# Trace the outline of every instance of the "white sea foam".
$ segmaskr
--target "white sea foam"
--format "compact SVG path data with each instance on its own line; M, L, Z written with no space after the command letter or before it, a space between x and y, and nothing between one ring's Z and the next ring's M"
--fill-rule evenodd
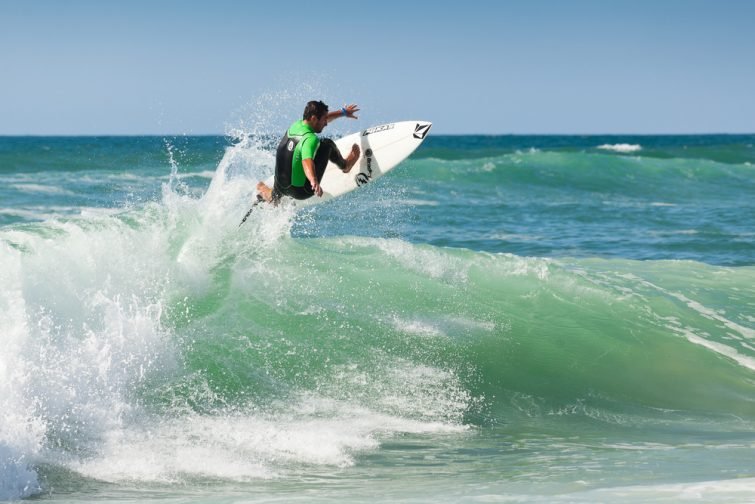
M369 411L376 416L383 417L386 427L381 432L453 432L467 430L463 423L463 416L476 401L462 384L458 376L452 371L437 367L419 364L408 360L375 354L369 367L354 364L334 366L332 373L321 379L317 386L319 392L343 402L343 408Z
M351 238L343 241L347 244L351 243L376 248L380 250L407 269L434 278L457 282L467 282L470 268L475 265L484 269L488 264L476 264L463 255L458 255L451 249L433 248L416 245L402 240L392 239ZM505 261L495 261L497 270L503 275L535 275L542 280L548 277L550 261L546 259L521 257L510 254L497 254L493 257L482 254L480 259L485 262L487 257L506 258Z
M664 202L654 202L650 203L650 206L655 207L673 207L677 206L677 204Z
M669 292L670 295L684 302L690 308L707 318L718 321L726 327L740 335L748 339L755 339L755 330L741 325L728 319L714 310L708 308L696 301L690 299L680 293L673 292Z
M708 340L695 334L691 330L687 329L682 332L690 342L706 348L726 357L751 370L755 371L755 358L750 357L739 353L736 349L724 344Z
M693 236L699 234L699 231L694 229L683 229L679 230L652 230L645 232L649 236L661 237L678 236Z
M205 171L194 173L190 173L181 175L182 178L200 177L203 178L212 179L214 176L216 172L214 171L205 170Z
M23 183L21 184L12 184L11 187L22 192L33 193L39 193L61 195L75 195L74 192L60 187L29 183Z
M0 332L3 336L3 350L0 354L0 498L22 498L39 491L34 465L56 455L56 446L85 447L85 443L118 426L133 407L126 397L127 392L158 369L166 371L175 361L162 324L166 274L170 269L167 233L162 220L134 228L108 216L98 209L83 218L48 223L46 232L40 233L41 228L1 230L0 236Z
M724 503L739 503L752 502L753 492L755 485L755 478L743 478L723 480L647 485L639 485L598 489L575 495L580 502L583 496L585 501L613 502L711 502Z
M490 332L496 329L496 324L492 322L473 320L465 318L453 317L424 317L426 318L415 317L410 319L394 316L390 322L396 330L407 334L430 338L454 336L467 331L475 331Z
M445 433L464 432L465 428L438 422L423 422L380 413L351 404L310 395L304 395L277 411L265 413L232 412L213 416L191 415L141 426L128 427L108 432L94 456L69 464L72 469L86 476L106 481L177 482L198 477L206 477L234 481L246 481L284 477L291 471L300 471L301 465L343 467L352 466L358 453L377 448L381 439L399 433Z
M402 332L423 337L442 337L446 335L440 327L433 320L424 320L414 319L408 320L397 317L395 317L391 320L393 325L396 330Z
M435 249L418 247L405 241L392 239L374 241L378 248L396 260L406 268L422 274L428 275L432 278L444 278L450 280L463 282L467 281L467 272L468 266L463 260L458 260L451 256Z
M755 339L755 330L744 326L726 318L725 316L695 300L689 298L682 293L670 291L632 274L619 275L636 281L642 284L683 302L686 306L705 318L719 323L731 331L730 338L736 341L749 340ZM671 318L666 320L670 323L667 327L683 336L690 342L708 349L728 358L744 367L755 371L755 358L742 354L734 348L722 343L705 338L692 328L679 326L678 320Z
M527 155L538 154L542 152L541 150L533 147L524 150L518 149L513 153L516 155Z
M0 500L28 497L39 489L38 477L29 465L34 463L40 449L44 433L41 419L34 415L30 397L26 392L33 377L25 362L25 345L29 335L29 328L25 315L25 307L20 253L0 241L0 332L3 338L3 349L0 353Z
M31 206L7 208L0 208L0 214L9 216L18 217L27 220L32 221L36 220L41 221L47 221L55 219L68 218L75 216L80 216L85 218L95 216L115 215L123 210L115 208L71 206L60 206L52 205L50 206Z
M637 152L642 150L642 146L637 144L630 144L622 143L620 144L603 144L596 147L599 149L623 153L628 153Z
M470 489L462 502L489 503L531 503L546 504L601 503L634 504L661 503L673 504L691 502L727 504L736 504L753 503L752 492L755 487L755 478L726 479L697 482L632 484L624 486L610 486L610 481L579 479L566 484L558 484L540 485L538 480L541 474L534 471L530 473L521 473L522 479L528 478L528 482L512 481L508 479ZM441 495L432 495L432 502L459 502L460 500L452 491ZM554 463L555 460L542 457L540 461ZM588 470L598 470L597 466ZM588 467L584 461L582 467ZM422 502L421 498L415 502Z
M405 199L401 200L395 200L390 203L394 205L419 206L438 206L440 202L436 201L414 199Z
M506 241L523 242L533 242L535 243L543 241L543 236L538 235L526 234L509 233L501 232L494 232L488 235L490 239Z

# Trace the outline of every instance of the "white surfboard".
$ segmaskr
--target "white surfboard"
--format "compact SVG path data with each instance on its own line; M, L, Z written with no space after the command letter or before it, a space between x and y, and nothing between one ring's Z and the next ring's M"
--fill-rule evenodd
M425 121L401 121L372 127L346 136L334 141L344 157L348 154L353 144L360 145L361 153L358 162L348 173L343 173L338 166L331 162L326 168L320 184L323 191L322 197L313 196L305 200L287 199L298 207L308 206L324 202L347 193L384 175L403 161L423 142L433 123ZM265 181L269 187L273 187L274 175Z

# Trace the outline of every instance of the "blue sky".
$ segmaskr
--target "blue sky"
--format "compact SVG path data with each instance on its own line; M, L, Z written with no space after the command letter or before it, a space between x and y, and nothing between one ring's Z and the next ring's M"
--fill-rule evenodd
M394 120L424 119L433 121L435 134L656 133L755 132L755 2L722 0L437 1L424 3L400 1L246 2L225 0L197 1L22 1L0 0L0 134L223 134L234 128L272 130L295 120L309 98L321 98L335 107L350 101L362 105L362 115L352 130Z

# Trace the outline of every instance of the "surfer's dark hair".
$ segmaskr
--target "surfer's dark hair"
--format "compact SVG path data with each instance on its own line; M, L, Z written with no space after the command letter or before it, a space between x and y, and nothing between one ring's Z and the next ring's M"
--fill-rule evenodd
M320 101L309 101L306 106L303 113L303 119L307 120L313 115L319 119L324 115L328 113L328 106L324 102Z

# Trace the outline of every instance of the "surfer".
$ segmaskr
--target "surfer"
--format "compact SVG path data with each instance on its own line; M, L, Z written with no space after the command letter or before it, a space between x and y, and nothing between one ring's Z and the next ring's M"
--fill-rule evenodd
M277 149L274 183L272 188L260 181L256 186L262 200L277 204L284 195L300 200L306 199L316 195L320 198L323 193L320 182L328 162L332 161L345 173L349 172L356 163L361 153L358 144L353 144L348 156L344 158L335 144L330 138L321 139L316 135L322 132L328 123L339 117L357 118L354 114L360 110L355 104L347 105L338 111L330 112L327 105L321 101L309 101L305 107L302 120L295 122L284 135Z

